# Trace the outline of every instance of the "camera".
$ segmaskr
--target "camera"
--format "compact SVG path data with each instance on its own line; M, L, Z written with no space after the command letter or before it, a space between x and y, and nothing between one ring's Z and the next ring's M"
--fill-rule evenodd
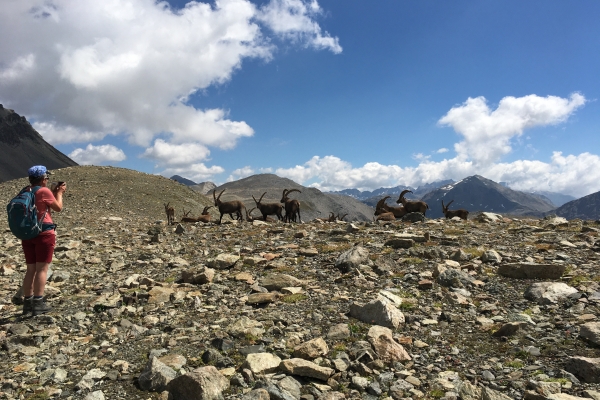
M51 191L54 192L55 192L57 188L65 184L65 182L64 181L61 181L57 182L52 182L50 186Z

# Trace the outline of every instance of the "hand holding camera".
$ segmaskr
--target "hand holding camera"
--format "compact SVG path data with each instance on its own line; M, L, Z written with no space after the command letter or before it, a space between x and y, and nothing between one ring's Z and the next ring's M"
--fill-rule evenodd
M54 194L56 194L60 192L63 193L66 191L66 182L62 181L58 181L60 182L53 182L51 185L51 189Z

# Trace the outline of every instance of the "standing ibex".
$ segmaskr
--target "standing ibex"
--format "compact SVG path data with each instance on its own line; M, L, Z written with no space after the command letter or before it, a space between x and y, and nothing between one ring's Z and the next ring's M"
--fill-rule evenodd
M174 215L175 211L173 207L171 205L170 207L170 202L168 203L164 204L165 210L167 217L167 219L168 225L172 225L174 222Z
M394 207L388 206L385 201L391 196L386 196L378 201L376 208L375 215L378 216L382 214L392 212L395 218L401 218L407 213L406 209L402 206L398 207Z
M282 197L279 203L284 203L286 214L283 222L292 222L290 221L296 222L296 214L298 217L298 222L301 222L300 211L300 204L298 200L294 199L289 199L288 196L291 193L295 191L301 193L301 191L297 189L293 189L289 190L285 189L284 188Z
M409 190L403 190L401 193L399 198L395 203L402 203L403 207L405 208L407 213L417 212L421 213L425 216L426 211L429 207L426 202L420 201L409 201L404 198L404 194L413 192Z
M229 214L232 219L235 212L238 220L243 220L242 209L246 208L242 202L237 200L230 201L224 202L219 199L225 190L224 188L218 196L216 196L216 190L213 191L214 204L219 210L220 216L219 221L219 225L221 222L224 214Z
M458 217L464 220L467 220L468 218L469 211L463 209L453 210L448 210L449 205L455 200L451 200L447 205L444 205L444 203L442 199L442 204L443 212L446 218L448 219L459 216Z
M279 203L261 203L262 199L267 192L264 192L261 196L258 202L252 194L252 197L256 204L256 206L263 215L263 220L267 222L267 216L275 214L279 220L283 220L282 212L284 207Z

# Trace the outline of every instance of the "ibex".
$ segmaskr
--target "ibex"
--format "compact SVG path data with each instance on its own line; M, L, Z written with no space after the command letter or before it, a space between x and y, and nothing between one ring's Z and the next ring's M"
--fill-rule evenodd
M403 207L405 208L407 213L417 212L421 213L425 216L426 211L429 207L426 202L420 201L409 201L404 198L404 194L413 192L409 190L403 190L401 193L399 198L395 203L402 203Z
M341 221L345 220L343 219L349 214L347 213L342 215L341 217L339 213L335 216L334 222L336 220Z
M238 220L243 220L242 209L246 208L242 202L237 200L230 201L224 202L219 199L225 190L223 189L217 198L216 194L215 194L217 190L213 191L214 204L219 210L220 216L219 221L219 225L221 222L224 214L229 214L233 220L233 213L235 213Z
M392 212L395 218L401 218L407 213L406 209L402 206L398 207L392 207L386 204L386 200L391 196L386 196L378 201L376 208L375 215L377 216L382 214Z
M283 206L279 203L261 203L262 199L267 192L264 192L261 196L258 202L252 194L252 197L255 202L257 207L263 216L263 220L267 222L267 216L275 214L279 220L283 220L283 214L282 216Z
M263 217L256 217L252 216L252 211L256 209L257 208L253 208L248 211L246 208L246 220L247 222L260 221L264 221ZM270 217L266 217L266 222L277 222L278 220L274 218Z
M197 222L195 218L191 217L188 216L191 210L189 211L185 211L185 209L183 209L183 217L182 217L180 222L185 223L192 222Z
M205 206L203 210L201 215L198 218L190 217L188 215L190 211L185 212L187 211L184 210L184 215L181 220L181 222L189 222L193 223L198 222L208 223L211 219L211 215L208 213L208 209L212 208L214 206Z
M279 203L284 203L286 214L283 222L296 222L296 214L298 217L298 222L301 222L300 209L300 204L298 200L294 199L289 199L288 196L291 193L295 191L301 193L301 191L297 189L293 189L289 190L285 189L284 188L282 197Z
M446 218L448 219L459 216L458 217L464 220L467 220L468 218L469 211L463 209L453 210L448 210L449 205L455 200L451 200L447 205L444 205L444 203L442 199L442 204L443 212Z
M173 207L171 205L170 207L170 202L165 204L164 203L165 210L167 217L167 219L168 225L172 225L174 222L174 217L175 211Z
M396 219L393 212L383 212L377 215L376 221L395 221Z

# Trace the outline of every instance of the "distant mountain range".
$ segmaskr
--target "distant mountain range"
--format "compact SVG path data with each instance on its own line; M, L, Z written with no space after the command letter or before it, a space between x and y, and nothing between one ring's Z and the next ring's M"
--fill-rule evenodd
M0 105L0 181L6 181L19 178L26 177L28 169L34 165L45 165L49 170L79 165L45 141L42 137L30 124L25 118L19 115L12 110L7 109Z
M419 199L429 192L433 190L454 182L453 180L444 180L422 185L415 189L415 188L408 186L399 186L387 188L381 188L370 191L362 191L355 189L347 189L340 191L335 191L330 193L342 194L349 196L361 201L366 204L372 207L375 207L378 201L382 198L389 195L394 201L398 199L400 193L405 190L411 190L412 192L405 195L405 199ZM390 203L392 200L388 200Z
M171 179L187 186L205 195L217 186L212 182L208 182L198 183L198 184L188 179L182 177L178 175L175 175L170 178Z
M450 201L454 200L449 209L464 209L470 212L484 211L519 216L525 215L538 217L542 217L556 208L548 198L537 194L532 194L514 190L478 175L474 175L430 192L421 199L429 204L430 210L426 215L431 218L443 217L442 206L442 201L447 205Z
M577 218L585 220L593 219L598 220L600 219L600 192L597 192L569 202L563 205L554 211L555 215L561 216L567 219L573 219Z

